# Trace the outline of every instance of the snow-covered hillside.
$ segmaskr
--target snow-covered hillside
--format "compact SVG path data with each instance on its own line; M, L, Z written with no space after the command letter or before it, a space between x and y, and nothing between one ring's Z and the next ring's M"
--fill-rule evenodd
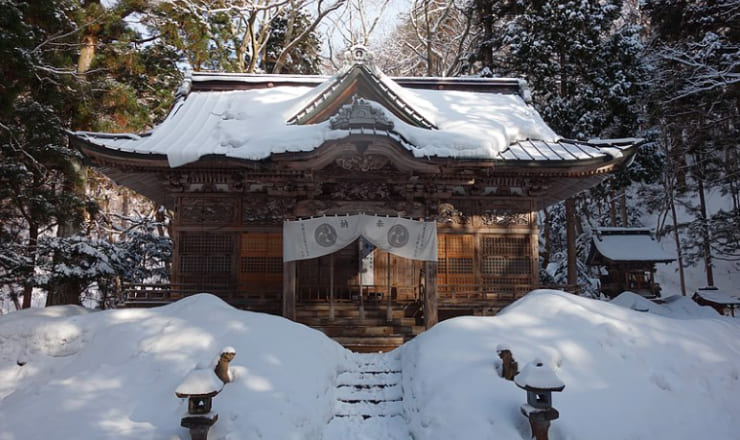
M433 439L527 439L528 424L518 411L526 393L496 374L496 346L508 344L521 368L536 357L550 365L567 386L552 399L561 416L551 425L551 439L728 439L740 438L740 402L740 320L699 313L650 313L554 291L534 291L495 317L466 317L444 321L391 354L401 363L404 423L357 424L370 431L345 433L346 440L396 438ZM223 346L233 346L237 353L232 365L236 377L214 400L214 410L221 416L210 432L209 439L334 439L327 428L335 411L337 378L356 357L318 332L278 317L235 310L211 295L198 295L161 308L91 312L71 307L35 309L0 316L0 440L41 439L188 439L188 432L178 424L188 404L174 395L175 388L194 367L209 367ZM390 433L382 429L409 430Z

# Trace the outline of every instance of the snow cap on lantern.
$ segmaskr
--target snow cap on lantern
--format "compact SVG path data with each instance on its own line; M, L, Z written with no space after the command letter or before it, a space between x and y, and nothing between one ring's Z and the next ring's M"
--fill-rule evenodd
M536 359L532 362L528 363L520 373L515 378L515 382L517 386L527 391L527 403L536 409L545 409L552 408L552 400L551 393L554 391L560 392L564 389L565 385L552 369L548 368L540 359Z

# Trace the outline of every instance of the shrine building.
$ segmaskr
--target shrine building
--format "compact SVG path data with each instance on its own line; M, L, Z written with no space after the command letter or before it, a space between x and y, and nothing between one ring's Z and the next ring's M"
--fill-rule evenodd
M170 286L160 289L143 287L129 291L129 303L165 302L196 292L212 292L236 307L278 314L319 328L348 346L372 349L370 338L390 347L445 318L463 314L491 314L539 286L537 211L593 186L633 158L640 140L628 139L585 142L561 138L545 124L533 106L524 80L499 78L389 78L377 69L364 47L351 48L344 68L335 76L193 73L182 84L171 112L161 124L145 134L74 132L71 141L100 172L175 212L172 227L174 247Z

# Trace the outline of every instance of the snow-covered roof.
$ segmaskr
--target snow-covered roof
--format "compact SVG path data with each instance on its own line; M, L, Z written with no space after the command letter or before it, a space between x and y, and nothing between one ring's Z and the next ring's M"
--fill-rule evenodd
M597 252L606 259L617 262L622 261L667 262L675 260L676 258L664 250L661 246L652 236L650 229L642 228L625 228L606 227L597 229L593 237L593 244Z
M695 294L699 297L705 300L716 304L725 305L740 305L740 292L734 292L717 289L698 289Z
M72 133L79 139L98 147L128 153L165 156L171 167L181 166L210 155L249 160L261 160L280 153L312 151L328 141L342 139L354 134L366 134L389 137L420 158L432 157L483 160L518 161L570 161L621 158L621 148L628 148L639 142L605 143L594 144L563 140L545 123L535 109L528 103L526 86L518 79L453 78L441 79L391 79L375 69L359 62L330 77L287 75L252 75L193 73L178 91L179 97L167 118L149 133L140 135L81 132ZM330 119L340 109L349 105L357 97L364 98L378 113L391 122L391 129L368 127L332 128Z

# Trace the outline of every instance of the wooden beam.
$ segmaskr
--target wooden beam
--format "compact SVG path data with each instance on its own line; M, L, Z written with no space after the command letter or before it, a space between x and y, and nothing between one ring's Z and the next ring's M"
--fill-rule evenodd
M295 320L296 314L296 261L291 261L289 262L284 262L283 266L283 316L289 319Z
M438 321L438 306L437 283L437 261L425 261L425 284L424 307L424 320L425 328L428 329L434 326Z

